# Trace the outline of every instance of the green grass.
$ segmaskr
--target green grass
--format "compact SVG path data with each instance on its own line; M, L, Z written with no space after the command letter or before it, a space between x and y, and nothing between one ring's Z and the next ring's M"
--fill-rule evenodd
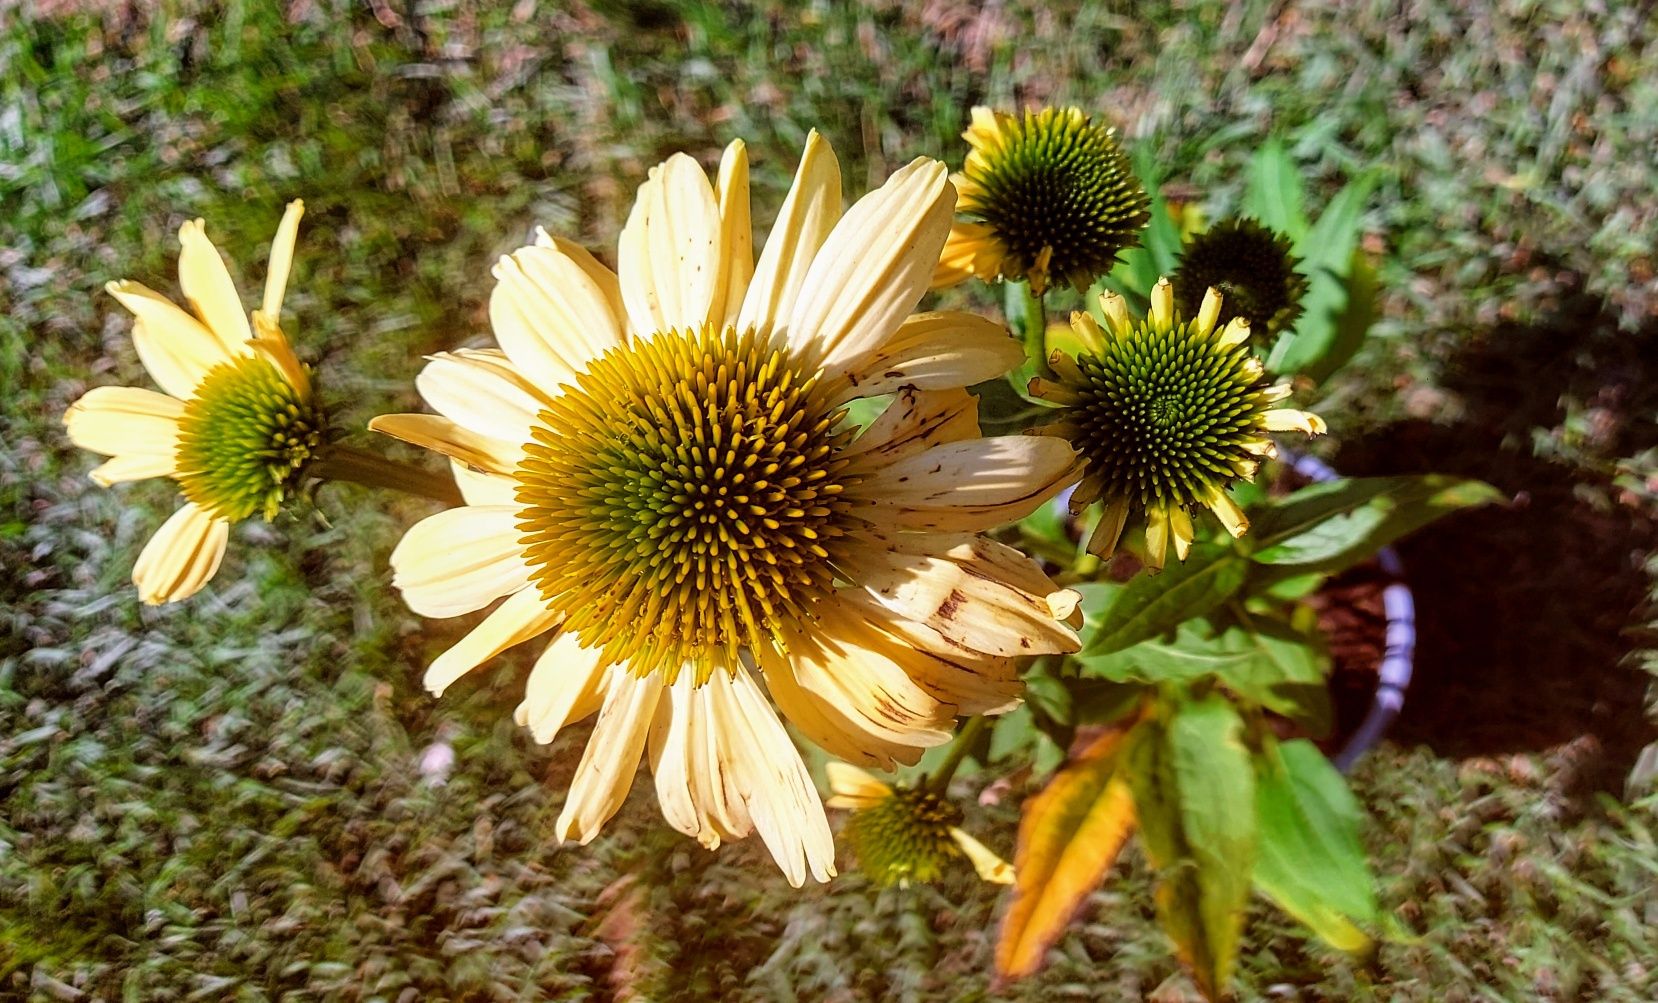
M1412 936L1365 964L1324 952L1263 906L1255 918L1238 990L1246 999L1647 1000L1658 994L1658 801L1611 799L1650 732L1632 659L1655 535L1655 266L1658 40L1637 5L1586 15L1568 1L1317 5L926 5L791 6L639 2L614 6L357 4L304 4L170 2L151 19L67 3L31 15L0 8L0 577L0 997L50 999L491 999L659 997L778 999L1191 998L1152 920L1146 871L1131 855L1035 980L993 991L987 975L996 893L962 878L935 889L878 893L857 876L795 893L752 844L707 854L665 827L643 795L589 848L558 848L551 835L575 743L540 749L509 722L525 659L511 656L438 702L420 691L420 668L466 625L419 622L390 592L386 553L424 504L325 488L315 517L241 529L215 586L181 609L141 610L126 580L137 551L172 503L163 486L94 490L56 419L88 385L142 381L124 313L100 288L118 276L173 290L177 224L198 215L251 279L286 198L308 202L288 325L342 425L409 405L421 353L487 339L488 266L539 223L609 253L637 182L666 153L685 148L708 163L736 135L750 143L758 220L775 211L808 128L833 140L856 192L920 153L958 160L967 106L978 101L1079 101L1158 153L1176 193L1223 214L1241 192L1240 165L1268 134L1283 135L1322 198L1361 169L1382 173L1367 227L1385 279L1384 321L1363 358L1323 392L1344 464L1371 473L1439 466L1529 492L1531 508L1462 517L1408 551L1424 595L1424 678L1398 737L1358 773L1384 899ZM992 845L1008 850L1016 811L1006 801L971 818ZM459 756L447 785L425 783L416 763L439 740Z

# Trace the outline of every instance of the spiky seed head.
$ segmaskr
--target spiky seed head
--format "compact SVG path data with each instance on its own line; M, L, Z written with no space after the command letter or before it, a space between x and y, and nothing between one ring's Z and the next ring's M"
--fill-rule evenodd
M734 665L740 649L778 641L780 623L811 620L813 603L830 594L849 526L847 460L839 454L853 434L816 380L793 366L786 354L755 333L706 327L664 333L611 351L595 361L542 412L515 476L525 551L534 584L583 642L642 675L659 670L669 681L687 666L703 680L718 667Z
M310 395L297 389L268 357L254 353L220 364L205 374L181 417L175 457L179 484L187 498L219 518L236 521L258 513L272 520L303 477L306 466L327 440L327 421Z
M848 820L846 829L860 868L880 884L935 881L943 874L946 867L965 856L950 831L961 823L963 815L959 807L942 797L923 789L897 787L890 795L867 807L855 811Z
M1178 267L1171 278L1177 305L1185 316L1195 316L1207 290L1214 287L1223 297L1220 324L1241 316L1257 334L1275 334L1291 327L1300 314L1308 280L1295 268L1300 261L1291 254L1291 240L1248 218L1227 220L1187 240Z
M1000 277L1028 279L1039 293L1052 278L1068 282L1081 292L1113 266L1120 252L1138 244L1140 233L1149 220L1148 197L1115 137L1115 129L1096 124L1077 108L1047 108L1018 116L975 110L975 125L965 134L974 147L956 180L959 212L987 226L1004 251Z

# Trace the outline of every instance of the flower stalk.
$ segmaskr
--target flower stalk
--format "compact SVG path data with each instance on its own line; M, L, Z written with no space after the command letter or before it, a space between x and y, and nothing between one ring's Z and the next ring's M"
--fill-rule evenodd
M361 449L341 444L329 444L311 464L308 472L322 480L343 481L369 487L386 488L452 505L463 505L463 499L454 481L445 475Z

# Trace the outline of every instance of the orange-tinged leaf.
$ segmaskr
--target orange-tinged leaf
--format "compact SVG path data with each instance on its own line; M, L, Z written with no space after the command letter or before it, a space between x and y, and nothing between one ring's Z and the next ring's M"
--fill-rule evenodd
M995 954L996 969L1003 978L1017 978L1034 973L1086 896L1100 883L1134 828L1134 807L1129 785L1116 771L1125 731L1116 728L1100 736L1055 775L1046 788L1026 802L1018 838L1013 896L1002 922Z

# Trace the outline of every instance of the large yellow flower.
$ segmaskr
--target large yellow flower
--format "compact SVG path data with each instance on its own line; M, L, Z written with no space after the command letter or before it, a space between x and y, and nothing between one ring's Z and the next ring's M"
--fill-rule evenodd
M999 326L965 313L910 314L924 292L949 226L955 198L942 164L919 158L842 215L840 166L815 132L758 262L753 257L746 154L741 142L727 148L714 184L691 158L679 154L650 172L619 241L617 274L575 244L547 236L499 261L490 317L502 350L463 350L434 357L417 384L438 415L383 415L371 427L451 456L468 503L414 525L392 556L396 584L416 613L451 618L505 600L427 672L434 693L509 646L553 634L531 673L516 718L545 743L569 722L599 714L556 829L560 839L590 840L626 798L641 757L648 757L665 817L710 848L756 829L792 883L833 874L832 845L821 802L773 704L807 736L848 761L887 768L949 738L957 715L999 711L1018 703L1017 656L1073 649L1076 594L1056 588L1032 561L978 533L1031 511L1070 477L1073 453L1058 439L979 437L975 401L961 388L1004 372L1021 360L1021 349ZM891 394L895 401L862 432L848 425L844 405L856 398Z
M144 547L132 576L143 602L157 604L189 598L216 573L226 549L230 524L257 513L272 518L323 440L323 420L314 403L309 378L278 325L303 204L290 202L272 244L262 304L248 316L222 257L206 235L202 219L185 223L180 231L179 283L193 313L133 281L111 282L106 288L134 315L133 340L141 362L164 393L133 387L99 387L82 396L64 415L68 435L76 445L112 457L90 473L100 486L162 476L177 481L187 501Z

